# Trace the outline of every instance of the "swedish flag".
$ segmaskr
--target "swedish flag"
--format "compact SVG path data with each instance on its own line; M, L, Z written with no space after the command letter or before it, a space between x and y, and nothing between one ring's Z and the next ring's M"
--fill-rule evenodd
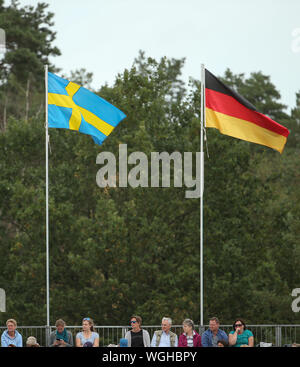
M112 131L126 116L123 112L97 95L82 87L77 84L62 78L52 73L48 72L48 126L52 128L62 128L76 130L85 134L91 135L96 143L101 145L106 138Z

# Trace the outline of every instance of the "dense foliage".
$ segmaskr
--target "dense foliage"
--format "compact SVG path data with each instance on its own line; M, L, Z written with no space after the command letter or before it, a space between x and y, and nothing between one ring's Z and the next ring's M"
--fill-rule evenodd
M71 131L50 129L51 151L49 165L50 267L51 325L58 318L64 318L69 325L78 325L84 316L92 316L98 325L125 325L133 312L142 316L145 324L158 324L163 316L169 315L177 323L188 317L199 323L199 199L185 199L185 187L179 188L98 188L95 175L100 168L96 163L97 154L107 151L118 157L119 144L127 144L128 152L144 152L150 160L150 152L195 152L199 151L199 81L193 79L188 87L180 79L184 60L163 58L157 61L140 53L133 66L116 77L114 85L100 87L97 93L126 113L127 117L113 132L101 147L94 144L91 137ZM238 315L250 323L297 323L298 315L291 311L291 291L300 285L299 267L300 263L300 178L298 169L300 148L300 91L296 96L296 106L289 114L280 101L280 94L268 76L258 72L246 77L227 70L223 79L263 112L291 130L286 147L282 155L268 148L231 138L211 129L207 131L209 157L205 158L204 226L204 320L217 315L223 323L231 323ZM47 13L45 4L22 8L15 2L7 8L0 0L0 28L7 29L8 51L1 63L0 92L2 130L0 136L0 287L5 289L7 296L7 312L0 314L0 324L12 316L22 325L45 325L46 311L45 224L45 139L43 110L43 65L50 55L59 55L59 50L52 46L55 36L51 29L53 14ZM72 73L73 80L89 84L93 76L82 69ZM18 34L12 24L20 26L24 32ZM25 93L29 78L35 81Z

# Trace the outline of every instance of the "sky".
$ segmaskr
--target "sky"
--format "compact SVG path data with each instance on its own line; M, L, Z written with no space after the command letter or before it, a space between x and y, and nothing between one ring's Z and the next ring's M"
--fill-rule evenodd
M295 106L295 93L300 91L300 0L84 0L41 0L49 5L49 10L55 14L53 30L58 33L54 43L61 51L62 55L51 59L51 62L61 69L62 74L69 75L71 71L82 68L93 73L92 89L98 89L106 83L112 85L117 74L131 67L140 50L145 51L146 56L150 56L158 60L165 55L169 58L186 59L182 78L187 84L189 77L200 79L201 63L216 76L221 76L228 67L235 74L244 73L247 78L251 72L259 71L269 76L281 95L281 102L288 106L287 112ZM37 5L37 0L19 0L21 5Z

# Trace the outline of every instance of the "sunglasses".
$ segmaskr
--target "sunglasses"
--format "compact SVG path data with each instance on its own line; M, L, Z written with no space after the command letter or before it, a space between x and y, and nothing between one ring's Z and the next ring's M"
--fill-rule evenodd
M83 321L90 321L91 320L88 316L87 318L83 318Z
M130 323L136 323L138 321L130 321Z
M239 327L243 326L243 324L235 324L235 327Z

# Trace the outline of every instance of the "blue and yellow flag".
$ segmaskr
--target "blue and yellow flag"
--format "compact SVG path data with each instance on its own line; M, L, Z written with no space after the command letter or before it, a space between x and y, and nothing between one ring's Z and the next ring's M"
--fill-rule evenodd
M91 92L85 88L58 76L52 73L48 72L48 126L52 128L62 128L76 130L85 134L91 135L96 143L101 145L106 138L112 131L126 116L125 114L114 106L97 95Z

